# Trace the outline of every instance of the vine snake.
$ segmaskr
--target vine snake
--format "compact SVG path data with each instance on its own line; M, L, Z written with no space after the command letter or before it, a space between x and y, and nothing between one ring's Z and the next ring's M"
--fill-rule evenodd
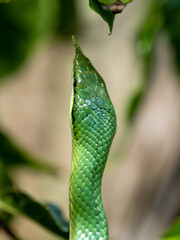
M103 173L111 144L116 130L116 118L115 111L107 91L105 83L102 78L92 65L90 61L82 52L79 46L73 37L76 53L73 64L72 75L72 89L70 113L70 119L72 135L72 161L70 181L69 191L70 223L70 240L108 240L108 228L107 221L101 198L101 185Z

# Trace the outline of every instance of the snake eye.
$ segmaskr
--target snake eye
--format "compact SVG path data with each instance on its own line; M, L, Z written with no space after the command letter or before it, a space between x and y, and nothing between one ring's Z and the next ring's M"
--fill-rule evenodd
M105 86L106 85L102 82L101 82L97 84L99 87L104 88Z
M104 81L100 75L96 73L96 77L97 85L102 88L106 87L105 86L105 85Z

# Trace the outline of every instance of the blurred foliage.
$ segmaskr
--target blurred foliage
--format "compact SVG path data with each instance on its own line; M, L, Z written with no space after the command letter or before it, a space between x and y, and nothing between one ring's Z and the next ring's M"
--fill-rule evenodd
M180 215L175 221L168 231L165 233L164 237L159 240L180 240Z
M116 0L97 0L101 3L108 4L112 4L116 2ZM132 2L132 0L121 0L122 3L125 4Z
M150 9L150 12L148 12L148 16L146 16L147 20L143 21L143 25L142 25L137 37L137 51L139 55L142 59L143 68L144 72L144 77L145 79L148 75L149 77L151 67L154 48L155 46L156 36L163 26L164 18L163 14L161 11L162 4L159 0L154 2L153 1Z
M14 168L14 166L23 166L21 165L27 166L40 171L44 171L48 173L56 173L55 168L54 168L50 165L38 160L34 157L33 157L25 151L23 150L15 143L1 130L0 131L0 162L1 162L9 168Z
M2 195L3 191L3 190L12 185L12 181L9 175L8 170L1 158L0 159L0 196Z
M105 4L112 4L116 2L116 0L98 0L98 2Z
M1 77L16 69L20 64L22 64L32 48L38 41L43 39L52 33L57 27L57 22L56 22L58 14L59 4L58 0L54 0L50 1L46 0L15 0L17 1L12 1L7 4L3 3L0 6L0 70L0 77Z
M9 2L11 0L0 0L0 3L5 2Z
M122 3L127 4L133 1L134 0L121 0Z
M66 221L61 210L56 204L52 203L45 203L44 205L46 208L50 213L57 224L62 230L64 233L64 237L66 238L69 234L69 222L67 222L67 219Z
M172 0L166 1L164 0L165 2L163 10L165 13L165 19L164 24L165 28L167 31L169 38L171 42L172 48L173 46L175 56L175 60L178 72L180 75L180 36L179 32L180 26L180 1L178 0Z
M24 193L15 189L11 189L7 194L6 192L0 200L0 209L2 212L6 212L11 214L13 215L22 214L22 215L27 217L39 224L48 230L56 234L60 237L67 239L69 238L69 225L67 221L65 220L63 215L61 211L56 205L52 204L42 204L38 202L31 197Z
M8 1L1 1L0 8L0 83L6 80L5 76L11 74L21 66L38 44L40 44L47 39L50 40L57 36L69 37L76 32L76 23L75 0L69 0L65 1L61 0L14 0L7 3L4 3ZM24 167L33 169L39 172L44 172L50 174L57 174L56 169L42 160L34 157L17 144L16 143L15 139L11 139L3 130L0 125L0 228L4 229L7 234L15 239L21 239L12 232L10 224L13 219L14 213L20 213L28 217L37 222L51 231L65 238L68 238L68 223L65 221L61 212L55 204L41 204L34 200L24 193L13 190L7 194L5 194L6 190L17 185L11 175L15 171L17 167Z
M2 81L3 77L8 74L15 70L25 61L27 57L35 46L43 40L47 39L45 38L56 36L58 33L62 36L69 37L75 32L76 28L76 23L75 0L69 0L65 1L63 0L25 0L15 0L17 1L12 1L7 4L3 2L0 6L0 81Z
M9 188L15 185L15 183L12 178L11 175L11 171L15 171L15 167L20 167L20 166L31 168L36 170L37 171L53 174L56 174L56 171L54 167L53 167L49 164L45 163L41 160L37 159L29 154L25 151L23 150L1 130L0 131L0 198L1 200L4 195L4 191ZM12 216L11 213L5 211L1 211L1 208L0 210L0 228L3 223L3 226L8 228L8 232L9 230L9 220L12 220Z
M140 88L142 89L138 89L138 90L132 97L130 101L130 103L127 110L127 117L128 121L132 121L134 118L134 116L137 110L138 110L138 106L140 105L144 92L145 91L144 88Z
M62 36L68 38L66 37L70 37L74 34L75 34L77 26L76 12L75 9L75 0L69 0L63 1L65 0L59 0L60 2L60 11L59 16L57 20L59 22L58 29L58 33Z
M144 95L149 85L150 76L153 65L154 59L154 51L157 38L158 34L160 34L162 30L166 33L169 40L174 51L174 59L177 69L180 75L180 35L178 29L180 29L180 0L162 0L158 1L154 0L149 3L151 4L146 15L140 30L137 35L137 52L140 57L142 65L142 77L140 86L131 98L127 112L127 121L132 122L135 117L141 103Z

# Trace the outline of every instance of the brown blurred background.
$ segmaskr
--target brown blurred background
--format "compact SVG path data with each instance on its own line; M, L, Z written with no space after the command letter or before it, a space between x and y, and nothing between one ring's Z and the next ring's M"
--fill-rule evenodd
M180 150L179 146L180 140L180 116L179 81L174 64L174 54L166 34L162 31L157 38L152 70L149 83L135 118L132 124L128 124L126 118L127 106L132 95L142 83L142 64L136 50L136 38L138 30L147 12L146 5L150 1L138 0L128 5L122 14L116 17L113 33L110 37L107 25L98 15L89 9L88 1L80 0L75 3L78 14L78 25L81 31L76 38L85 54L89 57L93 64L105 80L110 95L116 111L118 128L110 153L103 180L103 200L109 224L110 240L144 240L157 239L178 213L180 209ZM68 190L71 162L71 135L69 123L69 110L71 90L71 72L74 50L71 39L56 38L52 41L48 40L41 42L29 56L25 64L14 73L5 77L7 81L1 84L0 91L1 126L21 146L36 156L46 160L56 167L58 172L58 176L51 176L31 170L17 169L12 173L18 187L30 194L40 201L56 202L61 207L68 220ZM20 215L14 222L14 226L19 233L27 239L49 240L58 238ZM3 234L1 239L8 239Z

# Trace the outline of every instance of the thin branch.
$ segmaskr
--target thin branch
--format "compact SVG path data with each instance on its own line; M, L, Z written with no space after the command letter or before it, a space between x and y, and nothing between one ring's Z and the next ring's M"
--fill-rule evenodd
M106 4L106 5L112 13L117 14L117 13L121 13L123 11L127 4L123 4L120 0L116 0L116 2L112 4Z

